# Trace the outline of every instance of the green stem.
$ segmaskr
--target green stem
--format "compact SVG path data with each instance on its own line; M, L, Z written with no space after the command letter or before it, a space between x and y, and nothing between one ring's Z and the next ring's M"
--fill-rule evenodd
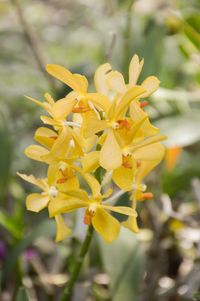
M92 239L93 231L94 230L92 225L91 224L88 228L86 236L81 248L79 255L74 265L71 276L66 288L65 289L62 297L60 301L70 301L73 291L74 286L78 277L85 257L87 253Z

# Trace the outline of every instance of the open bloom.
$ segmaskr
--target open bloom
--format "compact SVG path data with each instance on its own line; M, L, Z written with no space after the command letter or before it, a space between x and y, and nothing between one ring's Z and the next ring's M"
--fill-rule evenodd
M112 191L108 191L108 193L102 195L100 192L101 187L97 180L90 175L85 175L85 179L86 179L89 185L92 192L91 196L87 194L87 192L81 189L73 190L67 192L65 196L63 195L61 199L57 198L55 202L54 201L50 202L49 207L49 212L51 217L55 216L61 213L66 213L70 212L79 208L86 208L84 220L85 224L92 224L95 229L107 242L111 242L119 235L120 225L119 221L106 211L111 211L123 214L129 216L136 216L136 211L132 208L121 206L110 206L102 201L109 196Z
M19 176L26 181L36 186L43 191L40 193L32 193L27 196L26 201L26 205L27 209L34 212L38 212L42 210L47 207L51 201L54 202L56 197L57 198L61 197L59 184L62 186L62 191L66 192L69 187L77 188L79 185L77 179L73 174L70 179L68 177L68 182L65 186L59 183L59 177L58 176L57 182L55 177L58 174L52 174L52 170L49 170L49 179L37 179L32 175L27 175L18 173ZM63 219L61 214L57 214L55 217L57 228L56 241L62 240L69 235L71 231L66 225Z
M31 97L27 98L44 109L48 113L40 117L44 124L35 131L34 138L38 144L30 145L25 149L25 153L29 158L48 164L47 175L42 179L18 173L21 178L35 185L40 189L42 193L32 193L26 197L26 208L35 213L47 208L51 217L56 219L57 233L56 240L63 240L71 231L66 225L62 215L80 208L85 208L83 223L92 224L96 231L109 243L118 237L120 229L120 222L112 215L113 211L127 216L127 220L121 224L134 232L138 232L136 207L138 201L149 199L153 196L144 183L144 179L155 166L159 164L164 155L164 148L160 141L166 139L151 122L148 115L145 111L145 107L148 103L146 99L158 88L160 81L154 76L149 76L140 84L138 80L144 61L139 59L137 55L134 55L129 66L129 79L126 84L121 73L112 69L111 65L107 63L100 66L95 73L94 80L96 91L88 92L88 81L85 76L73 73L59 65L47 65L47 72L73 90L63 98L56 101L47 93L44 95L45 101L39 101ZM109 201L120 194L112 194L112 190L108 189L106 194L104 185L114 184L116 188L129 193L131 202L129 207L109 205ZM91 194L87 192L85 187L90 187ZM105 176L101 183L102 175Z

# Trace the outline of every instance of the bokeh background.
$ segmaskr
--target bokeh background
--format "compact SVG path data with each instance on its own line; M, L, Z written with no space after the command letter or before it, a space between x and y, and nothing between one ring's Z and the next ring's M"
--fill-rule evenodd
M0 301L57 301L65 284L83 238L85 229L81 225L79 218L71 217L75 229L73 236L58 244L54 243L55 226L46 213L34 214L25 210L25 198L27 193L34 190L32 186L21 181L16 175L17 170L44 176L45 166L27 159L23 153L24 148L33 142L32 137L35 130L41 123L39 117L41 110L25 99L24 94L40 99L47 90L58 99L67 93L66 87L51 79L45 71L45 63L55 63L63 65L74 72L83 73L92 81L93 74L98 65L108 61L127 76L128 65L132 55L136 53L145 60L141 81L149 75L156 75L161 81L161 87L150 99L148 110L154 124L160 127L162 132L168 136L166 157L162 164L148 177L147 182L155 197L153 201L146 201L139 206L139 223L141 230L136 236L123 228L118 240L110 245L105 244L96 235L89 255L82 269L80 280L75 289L74 301L159 301L200 300L200 98L200 0L194 0L97 0L0 0L0 7L0 247L0 273L1 291Z

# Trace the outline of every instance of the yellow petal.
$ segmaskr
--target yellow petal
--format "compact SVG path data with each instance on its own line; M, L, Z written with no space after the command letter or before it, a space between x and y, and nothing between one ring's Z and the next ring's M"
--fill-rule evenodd
M62 98L64 99L61 99L56 102L55 103L52 108L52 114L54 118L58 120L62 120L64 119L71 113L73 108L77 102L77 100L72 98L73 99L66 98Z
M48 205L49 201L49 197L50 196L37 193L33 193L33 194L28 195L26 199L26 206L27 210L33 211L34 212L38 212L45 208Z
M118 168L122 163L122 152L114 134L113 130L109 130L108 133L107 137L100 152L100 165L104 168L110 170L112 170Z
M111 71L107 76L107 81L109 85L110 89L117 93L122 94L126 92L126 87L125 82L123 76L120 72L116 71Z
M58 137L55 141L49 153L43 156L42 158L46 160L50 163L53 163L56 159L56 161L60 158L66 157L65 156L66 154L69 149L70 145L69 146L70 138L70 137L66 127L64 127Z
M132 208L123 206L112 206L108 205L104 204L106 205L101 204L101 207L107 210L108 210L122 214L129 216L137 216L137 215L136 211Z
M140 106L140 103L137 101L135 101L131 103L130 108L130 115L132 119L134 122L138 122L145 118L147 115L142 109ZM147 118L144 122L140 129L142 133L146 136L149 136L154 135L159 132L159 129L154 126L150 123L149 119Z
M68 236L70 235L71 231L66 225L62 216L60 215L56 215L55 218L56 223L57 227L56 240L56 242L60 241L64 239Z
M146 161L141 161L141 164L139 169L138 170L136 178L136 182L140 182L139 183L143 180L146 175L148 175L151 170L153 169L161 162L162 158L161 156L158 160Z
M116 185L121 189L126 191L130 191L132 189L134 176L135 176L135 169L131 168L126 168L123 166L121 166L113 171L112 178Z
M89 153L84 156L81 160L81 161L83 168L84 172L90 172L96 170L99 166L99 158L100 152L98 151L93 151Z
M52 126L56 128L57 127L61 127L61 125L64 125L62 123L51 118L47 116L42 116L44 115L40 116L40 118L44 124L52 125Z
M48 185L45 179L38 179L36 178L32 175L20 174L22 173L17 172L17 175L21 177L24 180L39 187L40 188L44 191L47 189L48 189Z
M131 231L135 233L138 233L139 231L139 229L137 223L137 216L133 216L135 217L129 217L126 221L122 223L123 226L127 228Z
M89 186L92 192L93 198L95 198L95 199L100 197L101 195L100 190L101 192L101 186L95 177L88 173L82 173L82 175L85 180Z
M70 87L75 91L79 93L81 93L82 92L80 84L80 79L73 75L70 71L59 65L52 64L48 64L46 67L47 72Z
M132 147L131 147L133 151L135 151L140 148L145 147L147 146L155 143L158 142L165 140L166 140L167 137L163 135L160 134L156 135L155 135L151 137L149 137L143 140L143 141L139 143L136 141L135 143L133 139Z
M145 88L146 92L141 95L140 94L140 98L145 98L151 95L152 94L158 89L160 82L155 76L150 76L144 80L141 86Z
M133 155L136 161L139 160L139 161L142 160L148 161L155 160L160 160L164 157L165 149L163 145L159 143L154 143L144 147L142 147L138 149L134 152L133 151Z
M41 144L48 148L51 148L57 138L57 133L54 131L48 128L44 127L41 127L37 129L34 136L34 139Z
M142 69L144 62L144 60L139 61L139 57L136 55L135 54L131 60L129 67L129 85L132 86L136 85L138 79Z
M119 233L120 229L120 223L113 217L103 209L99 207L98 207L93 218L92 219L92 224L96 231L103 237L106 242L111 242L116 239Z
M89 200L88 195L86 191L82 189L77 189L75 190L71 190L67 192L67 196L69 196L73 198L78 199L82 201L89 202Z
M90 152L97 143L98 139L98 136L97 135L93 135L88 138L84 138L83 141L83 148L85 153L86 153Z
M108 96L109 89L106 80L108 72L112 70L112 68L110 64L108 63L106 63L98 67L95 73L94 77L94 81L96 89L98 92Z
M106 111L110 105L110 103L109 98L102 94L98 93L90 93L86 94L83 98L83 100L87 100L91 101L94 105L95 106L103 110L104 111Z
M55 102L53 98L49 93L45 93L44 96L47 102L51 105L53 105Z
M43 160L43 156L45 156L49 154L49 151L45 148L41 146L37 145L31 145L27 147L24 152L26 156L34 160L35 160L43 162L47 162L44 158Z
M107 126L107 122L104 120L102 120L98 119L97 115L94 111L90 111L83 114L82 113L83 121L81 132L84 138L88 138L99 132L104 130Z
M89 203L81 200L66 196L66 198L65 199L61 199L57 198L50 202L48 208L50 217L52 217L58 214L70 212L79 208L87 207Z
M122 96L122 97L119 102L115 112L115 120L118 120L124 112L125 111L127 110L130 103L135 99L141 95L146 91L143 87L139 86L135 86L131 88Z
M41 102L31 97L27 96L25 97L38 105L44 109L51 115L52 111L52 107L49 103L45 102Z
M88 81L86 77L82 75L78 74L73 74L76 79L78 80L80 87L81 92L84 94L87 92L88 86Z

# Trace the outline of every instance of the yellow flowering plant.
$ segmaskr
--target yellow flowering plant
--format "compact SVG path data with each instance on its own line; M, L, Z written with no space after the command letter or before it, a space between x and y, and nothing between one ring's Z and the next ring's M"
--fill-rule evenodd
M88 92L88 82L85 76L78 74L73 74L62 66L56 65L47 65L46 69L48 73L65 84L73 90L64 97L56 101L48 94L44 94L45 101L41 102L31 97L27 98L44 109L48 115L40 116L44 125L36 130L34 138L38 144L29 146L25 149L25 153L29 158L46 163L48 167L46 178L38 179L32 175L18 174L21 178L38 187L43 192L28 195L26 201L27 209L36 213L47 207L50 218L55 218L57 229L56 241L62 240L71 233L62 215L80 208L85 208L83 223L89 225L87 234L79 256L83 259L88 250L94 228L101 235L106 242L111 242L118 237L120 229L120 223L110 212L116 212L127 216L127 220L121 224L134 232L138 232L136 205L138 201L148 199L153 197L152 193L146 191L147 187L143 182L144 179L155 166L159 164L164 155L164 147L160 142L166 138L159 133L159 129L152 125L144 108L149 102L145 100L159 87L159 80L154 76L150 76L140 84L137 83L144 62L134 55L129 66L129 80L126 84L121 73L112 69L111 65L107 63L102 65L96 70L94 78L95 92ZM61 301L69 300L75 282L78 276L82 261L78 261L75 265L73 273ZM115 200L126 191L130 196L130 206L115 206ZM83 188L86 183L91 191L86 192ZM113 189L104 190L109 182Z

